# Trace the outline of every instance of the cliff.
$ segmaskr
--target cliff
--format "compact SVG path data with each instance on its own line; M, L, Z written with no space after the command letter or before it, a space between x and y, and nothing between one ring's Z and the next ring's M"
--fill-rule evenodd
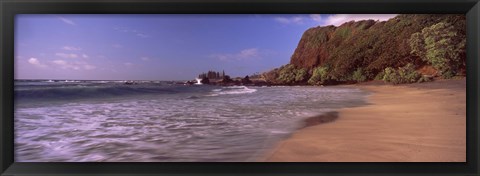
M412 52L411 38L413 33L422 33L422 30L438 23L444 23L452 26L456 38L465 38L466 34L466 22L465 15L451 15L446 14L434 15L425 15L399 15L387 21L382 22L370 20L347 22L337 27L333 26L321 26L311 28L305 31L298 44L291 58L289 65L293 65L296 69L306 69L309 73L307 77L313 76L315 68L322 67L326 67L325 74L325 78L340 80L347 80L351 79L354 72L360 69L362 73L366 75L367 80L375 79L374 77L388 67L396 68L404 66L409 63L413 64L417 70L432 70L424 67L430 68L431 65L424 56ZM265 74L267 81L281 83L282 81L277 79L282 68L279 68ZM464 50L460 55L460 62L465 62ZM301 82L306 82L307 78Z
M377 24L372 20L367 20L369 21L351 22L345 23L338 27L333 26L317 27L311 28L305 31L296 49L291 58L290 64L292 64L298 67L309 69L311 69L317 66L321 65L327 61L335 50L339 47L343 46L342 44L348 41L352 40L352 36L356 35L363 30L368 30L371 26ZM378 27L383 24L382 23L377 23Z

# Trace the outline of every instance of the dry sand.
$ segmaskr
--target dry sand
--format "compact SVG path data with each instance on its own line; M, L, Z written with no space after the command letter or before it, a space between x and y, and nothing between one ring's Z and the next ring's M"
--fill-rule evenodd
M396 86L386 85L357 85L353 86L372 92L368 97L369 105L360 107L342 109L338 111L338 118L332 122L319 124L301 129L296 132L289 138L282 142L262 160L273 162L466 162L466 86L465 79L460 80L446 80L429 83Z

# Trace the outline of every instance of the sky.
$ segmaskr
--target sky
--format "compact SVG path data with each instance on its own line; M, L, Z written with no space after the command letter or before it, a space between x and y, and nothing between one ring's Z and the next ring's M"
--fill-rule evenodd
M241 14L235 15L170 15L166 14L152 15L134 15L130 14L112 15L101 14L97 15L73 14L64 15L58 14L22 14L15 17L15 79L57 79L80 80L193 80L198 74L211 70L223 72L233 77L242 77L256 73L261 73L288 63L304 31L311 27L331 25L339 26L345 22L370 19L384 21L394 17L394 14L377 14L373 15L363 14L304 14L270 15Z

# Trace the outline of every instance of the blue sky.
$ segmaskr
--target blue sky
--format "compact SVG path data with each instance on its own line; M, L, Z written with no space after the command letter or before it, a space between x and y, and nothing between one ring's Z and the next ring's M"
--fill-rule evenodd
M304 31L311 27L329 25L339 25L347 21L371 19L384 21L395 16L386 14L370 15L365 14L357 15L351 14L323 15L313 14L269 15L255 15L251 14L239 15L123 15L29 15L25 14L16 16L15 35L15 79L73 79L96 80L191 80L200 73L210 70L223 71L234 77L248 75L258 72L264 72L288 63Z

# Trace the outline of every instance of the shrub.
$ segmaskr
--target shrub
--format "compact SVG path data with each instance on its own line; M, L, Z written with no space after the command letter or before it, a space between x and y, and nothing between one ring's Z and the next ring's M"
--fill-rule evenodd
M433 81L433 77L424 76L420 76L422 77L417 81L418 83L427 82Z
M306 69L302 68L301 69L297 69L295 73L295 82L304 82L308 77L308 73Z
M351 31L352 30L347 27L341 27L339 28L338 28L335 34L340 37L344 39L348 37L349 35L350 37Z
M280 68L278 79L278 82L282 84L291 84L295 82L296 75L295 70L295 66L291 64L288 64Z
M441 22L428 27L423 28L421 33L416 33L412 34L409 40L409 44L411 48L411 53L430 63L434 68L440 71L443 78L450 78L456 75L460 68L463 64L465 56L466 38L457 32L454 26L449 23Z
M414 65L410 63L407 64L407 65L398 69L398 73L401 79L401 82L404 83L411 83L415 82L419 80L421 76L418 72L416 72Z
M308 72L306 69L302 68L298 69L292 64L287 64L278 68L262 74L262 78L264 78L268 83L279 84L287 84L304 83L308 78Z
M383 78L382 80L386 82L390 82L394 84L398 84L399 82L398 77L399 79L399 77L396 70L390 67L386 67L388 68L385 68Z
M291 84L303 82L308 78L308 73L306 69L302 68L298 69L292 64L287 64L287 65L280 67L280 69L278 71L278 76L276 80L277 83L282 84Z
M383 80L385 73L386 72L382 71L380 72L375 76L374 80Z
M330 30L324 28L316 30L315 28L311 28L304 33L302 37L303 38L307 39L306 47L310 48L314 48L319 46L323 43L325 43L328 39L328 33L326 33Z
M352 80L359 82L363 82L367 80L367 77L364 72L362 68L356 68L358 69L354 71L352 76Z
M313 73L309 80L308 81L309 84L313 85L317 85L325 83L325 82L328 78L328 67L322 66L318 67L316 67L313 71Z
M411 83L417 82L423 77L415 70L414 65L409 63L403 67L398 68L397 70L390 67L385 68L384 72L383 79L385 82L389 82L394 84Z

